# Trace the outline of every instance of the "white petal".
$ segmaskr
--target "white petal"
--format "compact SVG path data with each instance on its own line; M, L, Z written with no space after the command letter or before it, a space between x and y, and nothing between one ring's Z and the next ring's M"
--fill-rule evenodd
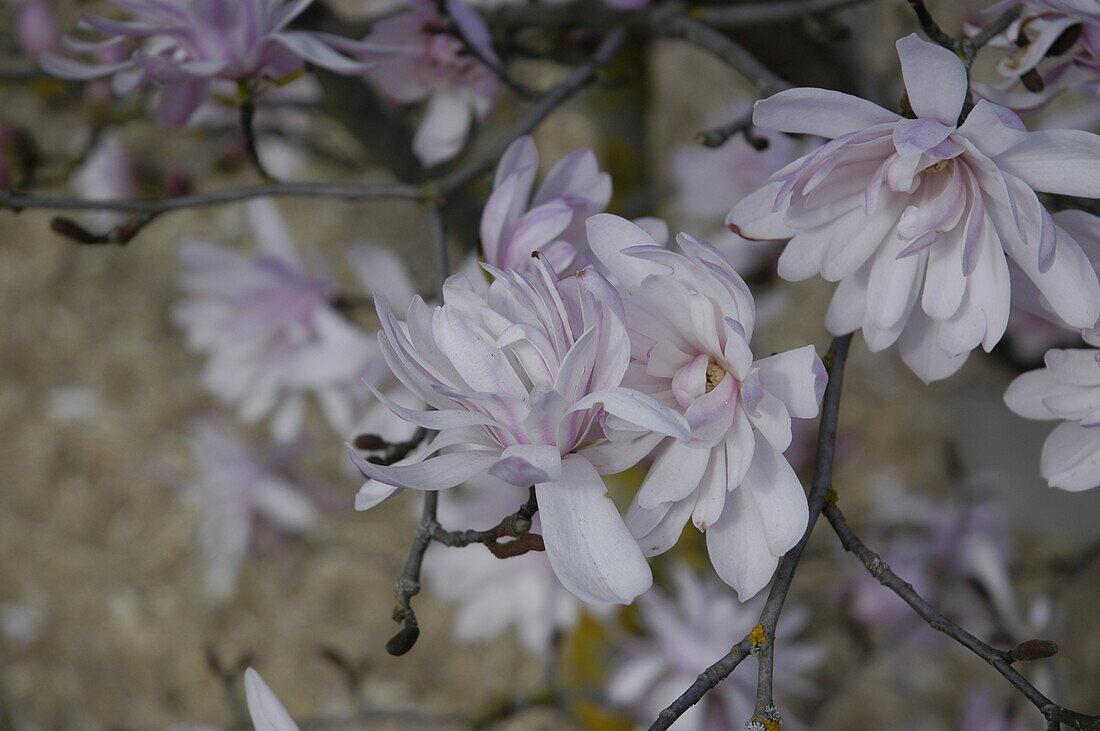
M256 731L298 731L298 726L274 693L257 672L250 667L245 671L244 680L248 710L254 727Z
M919 117L933 118L950 127L955 127L968 91L967 73L962 60L953 52L941 46L922 40L915 33L897 41L896 45L911 107Z
M789 133L817 135L831 139L878 124L896 122L900 116L864 99L832 90L813 88L793 88L754 103L753 124L765 129L773 129Z
M1100 429L1093 427L1085 427L1072 422L1065 422L1056 427L1044 444L1041 457L1041 473L1051 486L1071 491L1082 491L1100 485Z
M561 480L535 485L547 558L564 587L585 601L627 604L652 585L652 576L646 560L607 493L603 481L592 465L581 457L571 456L563 461Z

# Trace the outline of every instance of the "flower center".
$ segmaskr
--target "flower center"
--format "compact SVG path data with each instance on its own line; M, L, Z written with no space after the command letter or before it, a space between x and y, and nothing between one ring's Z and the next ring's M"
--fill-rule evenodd
M926 168L925 172L930 173L937 173L945 169L950 161L950 159L942 159L937 162L927 168Z
M722 381L726 377L726 373L712 358L707 365L705 380L705 394L713 391Z

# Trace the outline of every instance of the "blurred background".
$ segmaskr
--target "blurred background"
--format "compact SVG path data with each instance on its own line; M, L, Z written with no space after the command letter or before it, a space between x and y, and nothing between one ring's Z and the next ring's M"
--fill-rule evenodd
M232 205L164 214L126 246L80 246L50 231L50 211L0 212L0 730L228 727L241 723L238 672L249 664L258 669L296 717L349 728L633 728L643 720L636 698L608 702L603 693L653 628L645 605L569 618L559 637L527 640L489 607L476 608L448 588L449 568L431 570L416 604L423 635L408 656L387 656L394 590L415 526L418 497L404 493L364 513L352 509L361 478L347 464L343 443L310 400L299 440L263 462L292 485L311 516L289 531L261 511L232 514L247 544L237 569L212 566L206 526L225 504L193 494L204 470L193 424L208 424L213 443L271 453L268 419L245 425L201 384L205 357L190 349L171 312L184 298L176 246L187 237L256 253L247 205ZM836 485L848 518L872 547L966 627L1004 648L1029 637L1053 638L1062 648L1056 657L1024 669L1065 706L1100 714L1100 562L1088 560L1100 522L1100 490L1075 494L1048 489L1038 475L1038 450L1051 425L1019 419L1000 400L1012 377L1038 363L1049 334L1021 327L992 354L975 353L957 377L925 387L890 350L871 356L857 336L844 390ZM916 622L820 527L793 585L791 634L780 632L777 665L790 644L795 682L777 685L789 728L837 729L1044 728L991 668ZM622 83L584 92L549 118L535 134L543 168L575 149L590 147L615 184L612 213L665 216L674 230L718 238L748 147L740 137L714 151L696 146L694 134L749 107L752 89L713 57L678 42L638 43L609 73ZM32 190L60 195L129 197L254 184L230 115L215 107L181 131L165 133L133 106L93 102L75 85L35 74L17 43L18 0L5 5L0 118L9 162L33 149L39 166ZM882 0L830 15L734 34L772 69L793 83L851 90L892 107L901 93L893 41L917 28L905 2ZM402 258L421 291L430 293L433 276L423 209L401 201L347 203L321 199L277 202L293 241L326 257L341 291L360 291L346 257L347 245L364 240L390 248ZM277 178L328 181L391 180L382 155L341 122L331 89L307 81L306 99L325 97L324 112L288 105L261 115L260 149ZM757 354L830 343L821 321L832 287L818 280L786 284L755 259L744 264L762 312ZM697 628L709 641L678 670L688 682L753 626L727 589L717 628ZM669 598L693 580L719 592L697 536L653 565ZM484 148L526 107L504 92L471 146ZM520 59L512 65L519 78L545 89L567 71L551 61ZM945 27L956 33L972 7L944 1L929 4ZM103 3L48 2L63 29ZM476 221L452 226L452 260L459 261L476 239ZM348 18L369 18L387 9L368 0L331 3ZM794 458L806 480L814 429L809 428ZM114 224L108 213L72 217L93 230ZM636 473L616 478L617 497L628 499ZM527 596L542 590L506 576L504 583ZM992 710L971 717L1002 725L966 725L979 700ZM1096 112L1068 102L1048 115ZM370 312L355 314L360 328L375 327ZM547 684L570 692L547 700ZM487 179L472 191L479 200L489 192ZM751 660L736 675L755 678ZM714 205L697 191L719 191Z

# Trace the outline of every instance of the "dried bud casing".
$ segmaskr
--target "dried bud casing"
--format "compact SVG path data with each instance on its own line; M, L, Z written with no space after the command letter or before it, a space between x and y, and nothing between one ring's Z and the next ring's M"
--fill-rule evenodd
M391 638L386 645L386 649L389 654L395 656L400 656L406 654L415 645L420 633L419 627L415 625L407 625Z

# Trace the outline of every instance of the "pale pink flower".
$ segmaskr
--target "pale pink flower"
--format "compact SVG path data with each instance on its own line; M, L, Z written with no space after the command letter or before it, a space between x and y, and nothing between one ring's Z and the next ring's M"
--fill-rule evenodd
M205 567L205 587L207 595L212 601L222 601L231 596L252 538L254 520L259 516L281 531L293 535L303 533L316 523L317 512L312 503L277 470L277 455L263 455L251 449L222 421L211 419L196 422L190 430L189 435L197 470L197 476L184 484L184 497L202 510L198 532L199 548Z
M331 424L342 434L352 427L347 398L361 378L378 379L385 370L375 341L334 308L335 283L324 261L315 257L320 274L311 274L301 257L274 202L259 198L246 209L262 254L253 257L203 240L185 239L177 251L184 270L182 286L189 296L173 309L173 320L186 330L189 347L209 355L202 384L226 404L238 404L240 417L249 424L272 413L271 433L277 441L287 442L299 434L308 392L315 394Z
M78 197L91 200L115 200L132 198L138 193L137 162L124 143L120 132L115 129L105 133L94 149L69 178L69 186ZM82 219L90 226L101 229L107 229L127 219L127 214L111 211L97 211L82 214Z
M652 583L648 564L607 495L600 473L620 472L637 462L651 449L650 430L691 438L685 419L641 393L620 386L631 355L618 294L599 273L588 268L561 280L541 258L530 271L502 270L484 265L495 278L487 293L478 292L462 274L450 277L443 290L444 305L433 308L415 298L404 324L397 321L386 301L379 299L376 306L383 328L378 339L391 369L410 390L438 411L413 412L379 397L404 419L439 432L414 464L378 466L351 455L366 476L397 487L435 490L453 487L486 472L516 486L535 485L547 556L562 584L580 598L596 602L629 602Z
M631 365L623 382L683 415L691 428L692 440L668 439L657 448L655 460L632 505L626 521L648 556L664 552L675 544L689 518L706 536L711 560L720 576L745 600L766 586L781 556L800 539L807 525L808 507L803 488L783 453L792 444L791 418L815 418L828 376L812 345L754 361L749 344L755 323L754 301L748 287L716 249L684 233L676 237L683 254L657 246L641 228L616 216L601 214L588 219L588 241L594 255L622 293L631 343Z
M975 91L985 98L1011 108L1025 110L1040 108L1066 89L1080 89L1095 104L1100 91L1100 6L1093 0L1025 0L1021 16L989 44L1010 51L998 61L996 69L1005 81L995 85L974 84ZM990 14L998 13L1018 4L1018 0L1009 0L992 5L986 12Z
M17 10L16 27L16 35L24 55L31 60L36 60L44 53L49 52L56 53L60 51L62 35L56 16L52 9L48 0L28 0Z
M495 557L479 544L458 549L446 548L428 551L424 565L425 584L438 598L458 604L454 625L455 636L462 641L477 642L494 639L513 627L524 647L533 654L543 655L550 649L555 637L576 627L583 610L606 616L612 605L584 604L562 586L544 552L532 552L502 560ZM487 476L460 489L460 495L451 490L440 497L438 517L444 528L455 530L490 528L515 511L528 499L527 491ZM541 533L541 520L537 512L533 520L533 533Z
M245 670L244 678L247 706L255 731L299 731L299 727L271 689L254 669L250 667Z
M1100 485L1100 422L1100 349L1053 349L1047 352L1045 359L1046 367L1026 373L1016 378L1006 391L1004 399L1010 409L1024 418L1044 420L1063 420L1045 440L1041 456L1041 474L1050 486L1072 491L1081 491Z
M461 151L475 120L483 120L490 112L500 88L499 77L468 53L460 39L444 31L445 21L432 0L412 0L409 11L375 22L364 42L379 50L366 49L359 55L376 63L368 73L397 103L408 104L428 101L413 141L414 152L424 164L430 166L451 159ZM448 11L485 58L495 58L488 30L480 16L457 0L447 0ZM355 52L355 46L347 46L348 50Z
M898 341L903 359L925 382L947 377L957 370L979 343L989 351L1002 337L1009 317L1011 289L1006 254L1036 286L1055 313L1071 327L1089 327L1100 314L1100 282L1078 243L1052 220L1035 191L1100 198L1100 136L1077 130L1026 131L1014 112L981 99L961 126L956 123L968 92L965 66L954 53L911 36L897 41L910 104L917 118L904 118L867 101L838 92L818 89L792 89L757 103L753 120L761 127L832 137L832 141L778 173L771 183L733 207L726 221L744 236L756 239L791 239L779 260L779 275L793 281L817 275L840 283L825 319L830 332L841 335L861 328L871 350L879 351Z
M480 228L482 250L488 263L502 269L520 268L529 265L532 252L538 251L558 273L569 274L587 265L584 224L586 218L605 209L611 198L612 186L610 176L600 170L593 151L589 149L575 151L557 162L538 188L533 190L540 159L532 137L524 136L512 143L501 158L494 177L493 191L485 205Z
M667 594L656 588L638 598L639 615L647 636L628 639L609 677L607 691L610 701L627 708L645 727L702 672L751 631L759 620L763 598L741 603L718 582L705 582L683 564L676 564L673 574L674 592ZM676 722L676 728L686 731L723 731L743 728L754 713L756 674L738 671L726 678ZM775 661L775 685L785 693L806 696L813 688L805 677L824 657L820 649L805 642L791 641L807 623L809 617L802 607L790 606L783 613L777 635L781 638ZM799 728L794 718L783 718L783 728Z
M73 53L95 55L107 50L129 49L117 63L88 63L46 52L39 59L44 70L62 78L86 81L111 76L115 93L123 93L155 79L164 86L155 118L160 125L171 128L183 125L206 98L211 81L218 79L250 84L252 91L259 91L262 83L279 81L302 69L305 61L339 73L363 73L369 66L333 50L333 38L325 34L285 30L289 23L304 11L313 0L111 0L129 16L122 21L84 15L81 19L81 27L107 35L103 41L89 42L66 35L64 45Z

